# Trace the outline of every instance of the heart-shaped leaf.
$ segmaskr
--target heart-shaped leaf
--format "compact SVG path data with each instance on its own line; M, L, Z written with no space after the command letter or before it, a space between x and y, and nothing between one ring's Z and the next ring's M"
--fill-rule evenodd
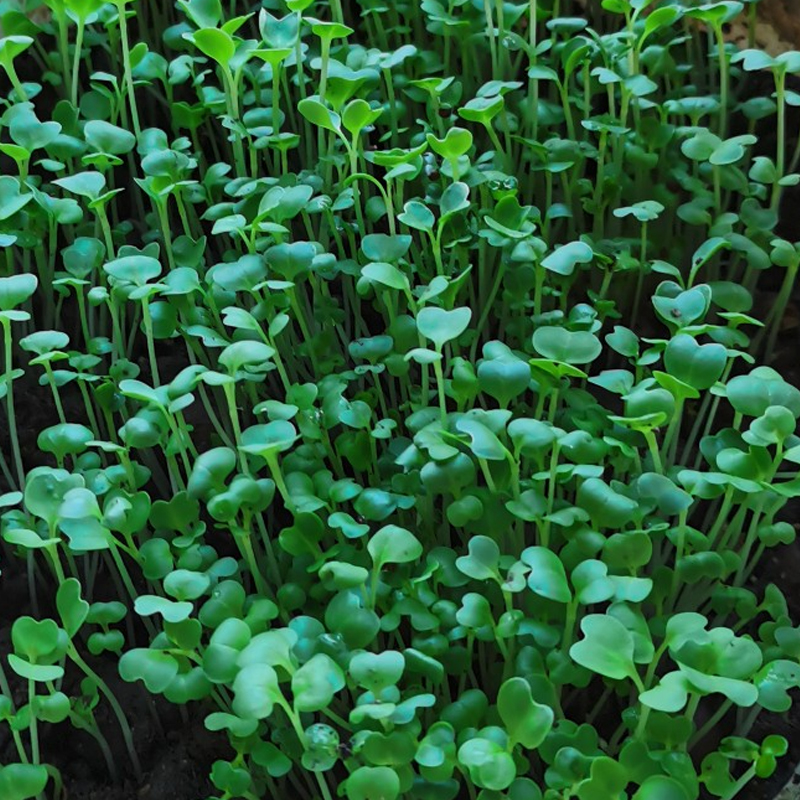
M584 638L570 647L570 656L579 664L603 676L617 680L631 678L637 674L633 660L634 650L634 642L630 633L620 621L611 616L603 614L590 614L583 618L580 625Z
M540 746L553 726L554 712L549 706L541 705L533 700L530 686L526 680L520 677L505 680L499 691L497 703L498 711L509 737L511 747L518 743L532 751Z

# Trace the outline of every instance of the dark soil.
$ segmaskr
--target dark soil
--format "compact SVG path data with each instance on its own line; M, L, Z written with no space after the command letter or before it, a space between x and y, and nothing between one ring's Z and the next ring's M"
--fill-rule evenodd
M108 740L120 778L117 784L112 783L97 743L86 733L76 729L68 722L41 726L41 748L48 761L61 771L67 800L201 800L212 792L208 777L213 761L231 756L225 738L204 728L205 710L196 703L184 719L177 707L149 694L142 685L126 683L118 676L115 657L91 659L91 664L114 693L128 716L144 775L141 781L135 780L119 727L106 702L102 700L94 711L98 725ZM0 583L0 654L3 660L10 650L10 629L15 617L31 613L27 577L20 561L6 562ZM0 764L17 760L5 728L0 733ZM63 691L76 696L81 691L75 683L74 670L68 669ZM13 684L13 674L8 674L17 707L25 702L23 687Z
M163 738L150 740L150 759L143 781L138 784L128 777L120 786L109 785L108 778L98 773L98 754L89 750L83 754L68 755L70 765L62 771L69 800L201 800L213 792L208 777L213 761L226 755L220 752L220 736L206 731L198 718L185 727L171 731Z

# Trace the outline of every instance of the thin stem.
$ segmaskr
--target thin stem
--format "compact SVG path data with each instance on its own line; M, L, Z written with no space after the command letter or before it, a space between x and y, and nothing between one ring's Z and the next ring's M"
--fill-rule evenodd
M287 509L292 510L295 508L286 484L276 455L268 453L265 457L271 476L274 481Z
M756 766L754 764L742 775L726 793L722 796L721 800L733 800L739 793L752 779L756 773Z
M772 189L771 207L773 211L777 211L781 201L782 188L779 182L784 176L786 156L786 113L785 90L786 72L780 71L775 74L777 110L776 179Z
M40 752L38 732L38 721L35 713L31 713L30 718L29 732L31 745L31 753L32 763L38 765L40 762ZM31 709L35 708L36 690L36 686L34 680L28 679L28 702Z
M499 74L497 54L497 49L496 34L490 0L484 0L484 11L489 41L490 54L492 67L492 74Z
M578 601L574 600L567 603L566 616L564 626L564 634L561 646L562 651L568 652L571 646L574 634L574 629L576 621L578 606Z
M112 230L103 203L96 206L96 212L97 218L104 236L104 241L109 259L115 258L115 247L114 247Z
M11 727L12 737L14 741L20 761L25 764L29 763L29 759L26 752L21 738L18 731ZM13 702L11 690L2 664L2 659L0 659L0 696L4 696ZM12 708L13 711L13 703Z
M155 351L154 334L153 325L147 298L143 298L141 303L143 320L147 345L148 357L150 362L151 372L154 387L158 388L161 384L158 366L158 362Z
M4 66L7 74L14 90L19 97L21 102L27 102L28 98L27 94L17 74L12 62L8 61Z
M80 64L82 52L83 39L85 30L85 20L79 19L77 25L77 29L75 47L73 58L71 85L71 102L74 107L78 108L78 93Z
M719 136L724 139L726 137L728 121L728 94L729 90L728 81L728 64L726 52L726 44L721 24L714 27L714 34L717 42L719 65L720 95L719 124Z
M769 314L769 334L766 345L763 352L766 359L771 360L783 320L784 315L793 291L798 271L798 265L796 264L791 266L787 269L781 289L777 298Z
M441 359L434 361L433 366L436 379L440 410L440 416L442 427L445 428L447 424L447 413L445 387L445 382Z
M11 323L8 319L2 317L1 321L4 339L5 372L6 388L6 404L9 435L11 442L12 452L17 474L18 488L24 486L24 471L16 423L14 396L12 361L12 346Z
M124 75L134 132L138 140L141 133L138 110L135 94L130 58L130 51L127 28L127 23L125 9L125 0L117 0L116 5L119 18L120 39L123 57Z
M717 726L733 704L731 700L725 700L714 713L692 737L689 742L689 748L691 749L698 743L712 730Z
M136 775L137 779L141 779L142 773L141 767L133 740L133 735L126 716L116 697L105 682L81 657L74 645L71 642L66 652L69 657L95 684L108 701L118 721L128 753Z
M274 63L272 67L272 109L271 113L272 119L272 136L278 136L280 125L280 113L279 109L280 99L280 69L278 64Z
M636 729L633 737L638 740L643 740L650 712L650 707L642 705L640 714Z
M530 128L533 140L537 138L538 130L538 113L539 91L538 79L529 76L528 96L529 98L528 104L532 119ZM529 18L528 22L529 30L529 40L531 63L532 66L536 64L537 30L537 22L538 0L529 0Z
M67 16L63 9L54 11L54 16L56 19L58 34L59 49L61 60L62 75L68 94L72 94L69 81L71 80L69 61L69 45L67 21Z
M332 800L332 796L329 788L323 773L316 771L315 774L322 794L323 800Z
M45 361L44 367L48 380L59 420L62 424L67 422L54 374L50 363Z

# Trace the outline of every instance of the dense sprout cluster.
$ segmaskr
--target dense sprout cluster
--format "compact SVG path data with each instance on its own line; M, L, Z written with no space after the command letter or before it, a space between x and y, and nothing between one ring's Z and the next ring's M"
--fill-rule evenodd
M0 452L3 571L29 574L30 607L12 625L12 650L0 662L0 723L11 735L0 771L2 800L60 796L62 779L39 746L42 726L72 724L92 734L112 776L142 771L126 711L96 670L100 659L114 659L122 678L195 711L230 745L230 758L209 766L214 800L296 797L359 800L697 800L702 793L730 800L752 779L770 776L788 744L781 736L747 739L759 714L787 711L800 680L800 634L776 585L754 590L749 580L766 549L794 542L795 531L780 512L800 491L800 393L769 364L800 263L800 242L778 235L781 201L800 176L786 109L800 101L786 80L800 69L800 54L736 50L724 42L724 27L746 10L741 2L604 0L594 17L553 2L486 0L263 0L260 6L216 0L48 0L35 16L4 3L0 44L0 323L4 352L0 397L7 434ZM93 713L106 704L127 745L130 762L117 764ZM751 315L764 272L781 287L764 320ZM775 91L749 99L736 91L754 71Z

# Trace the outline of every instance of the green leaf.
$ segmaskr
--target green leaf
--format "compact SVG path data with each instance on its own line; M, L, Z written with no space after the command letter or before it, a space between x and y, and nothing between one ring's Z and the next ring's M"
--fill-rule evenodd
M494 432L475 417L463 416L457 420L456 425L457 430L467 435L470 441L470 449L477 458L494 461L504 461L508 456L508 452Z
M440 198L439 205L441 220L445 220L458 213L466 210L470 207L469 196L469 188L464 182L455 182L448 185Z
M428 233L432 232L435 222L434 216L430 209L423 203L417 200L412 200L405 203L403 212L397 217L400 222L411 228Z
M344 127L355 137L365 128L372 125L381 115L383 111L381 108L376 109L372 109L366 101L359 98L350 101L342 113L341 122Z
M638 221L644 223L656 220L664 210L664 206L660 203L656 201L641 201L630 206L616 209L612 212L616 218L623 218L627 216L632 216Z
M57 724L67 719L71 710L70 698L62 692L57 691L47 696L36 696L33 701L32 710L37 719L50 723Z
M143 255L136 255L118 258L103 265L103 269L109 276L118 281L130 282L137 286L141 286L161 275L162 267L158 259Z
M16 654L9 654L7 657L9 665L18 676L26 680L43 683L61 680L64 675L64 668L59 665L49 665L35 664L18 657Z
M294 698L294 706L297 711L310 712L319 711L329 706L335 694L345 686L344 674L338 664L326 654L318 653L296 671L292 678L291 686Z
M446 342L456 339L464 333L470 322L472 315L472 309L465 307L457 308L450 311L437 307L431 306L422 309L417 316L417 328L422 335L434 342L436 349L440 352Z
M669 341L664 354L664 363L667 370L671 375L697 389L707 389L714 385L721 376L727 363L727 350L723 345L714 343L701 345L691 335L679 333Z
M551 326L543 326L536 329L533 336L533 346L543 357L572 365L587 364L595 360L602 351L602 345L600 341L594 334L587 331L571 331L561 327Z
M490 125L492 119L500 113L504 106L504 100L501 94L490 97L476 97L469 101L462 107L458 109L459 116L468 121L477 123L486 126Z
M89 443L94 439L94 434L88 427L75 423L64 423L47 428L41 432L37 438L37 445L42 451L55 454L60 463L66 455L77 455L84 452L87 448Z
M745 71L758 71L766 69L771 69L776 63L774 57L764 51L759 49L752 48L746 49L734 54L731 60L734 63L741 63Z
M273 348L261 341L250 341L245 340L234 342L223 349L218 358L219 363L232 376L244 368L262 369L275 353Z
M503 353L496 357L482 360L478 366L477 375L481 390L497 400L501 407L507 407L512 400L525 392L531 384L531 369L529 364L513 355Z
M198 599L207 592L211 584L211 579L208 574L186 569L179 569L170 572L163 580L164 591L169 595L179 601L190 601Z
M461 764L466 767L473 783L478 787L497 791L505 790L511 785L516 777L516 765L512 756L499 743L487 738L477 737L468 740L462 744L458 751L458 759Z
M572 275L577 265L589 263L594 259L594 252L588 244L580 241L575 241L559 247L553 252L542 260L541 265L547 270L563 276L568 276Z
M647 778L641 785L633 796L633 800L689 800L689 795L681 783L674 778L663 775L654 775Z
M136 143L136 139L133 133L103 120L90 120L84 127L84 135L87 142L100 152L115 155L125 154L132 150Z
M518 744L529 750L534 750L540 746L551 729L554 721L554 711L548 706L539 704L533 700L530 686L526 680L516 676L505 681L500 688L497 703L498 711L509 737L511 746Z
M747 416L758 417L762 416L770 406L782 406L788 409L796 418L800 417L800 390L784 381L779 373L768 367L757 367L747 375L739 375L731 379L726 386L726 394L730 403L736 411Z
M322 103L318 99L312 98L307 98L300 101L297 107L303 117L316 126L323 129L333 132L337 132L341 130L341 119L339 115L330 110Z
M465 129L454 126L448 129L444 139L440 139L431 134L427 134L427 140L429 145L434 151L438 155L446 159L456 159L466 154L472 146L473 138L471 132Z
M69 578L59 586L56 596L56 605L64 627L70 638L74 637L85 621L89 613L90 605L81 597L81 584L76 578Z
M0 38L0 63L5 64L9 64L19 55L34 43L34 39L29 36L19 35L6 35Z
M21 764L12 763L0 767L0 796L5 800L31 800L42 794L48 782L48 774L47 769L44 765Z
M640 40L644 40L658 30L671 27L675 23L682 13L681 9L673 6L658 8L653 11L646 17L643 34Z
M229 64L235 53L236 46L232 37L229 33L222 29L214 27L205 27L191 33L184 34L184 38L193 43L201 53L211 58L226 69L229 69Z
M754 144L758 141L757 137L750 135L740 135L724 141L715 148L708 158L709 163L716 166L725 166L733 164L741 160L746 154L746 147Z
M220 0L178 0L178 3L185 12L188 17L200 28L206 27L209 28L218 26L222 18L222 8Z
M598 527L620 529L630 522L638 509L637 502L615 491L607 484L599 478L589 478L582 483L578 490L576 499L577 505L586 510L592 519Z
M262 48L251 51L250 55L260 58L266 63L270 64L273 69L278 69L281 63L287 59L292 54L293 50L287 46L280 48Z
M633 660L634 650L634 642L630 633L620 621L613 617L602 614L590 614L582 619L580 625L584 638L571 646L569 653L574 661L592 671L609 678L620 680L637 675Z
M15 178L8 175L2 175L0 178L0 221L8 219L22 209L32 200L34 196L32 192L22 192L19 181Z
M558 73L551 68L541 64L537 64L529 68L527 76L535 80L547 80L558 81Z
M796 431L796 419L790 410L782 406L770 406L765 411L763 415L752 422L748 431L743 434L744 441L755 446L761 446L782 443Z
M460 572L475 580L499 580L499 572L500 550L495 541L485 536L473 536L468 542L469 555L457 558L455 563Z
M315 18L312 24L312 29L313 33L323 39L331 40L335 38L345 38L355 31L348 26L341 23L324 21Z
M277 675L273 667L263 663L245 666L237 674L233 684L234 697L232 707L235 714L244 719L265 719L271 715L276 702L280 702L282 698Z
M681 671L674 671L664 675L656 686L640 694L639 699L641 703L650 708L668 713L677 713L685 707L691 686L687 677Z
M703 285L682 291L674 284L668 282L666 286L659 287L656 294L652 299L653 304L660 317L670 325L680 328L685 327L702 319L709 309L711 297L710 287Z
M34 294L38 286L38 279L35 275L24 273L0 278L0 311L8 311L15 308L23 303Z
M400 680L405 669L405 658L402 653L395 651L385 651L377 654L366 652L357 653L351 658L348 668L349 673L359 686L377 695L385 689L396 685Z
M75 173L64 178L54 180L53 183L73 193L87 198L93 200L97 199L106 185L106 178L99 172L88 172L83 172Z
M23 656L32 662L46 660L53 655L59 645L59 628L52 619L36 620L27 616L20 616L14 621L11 631L12 642L15 653Z
M172 682L178 673L179 667L178 662L170 655L154 649L138 648L123 654L119 662L119 672L123 680L130 682L142 680L149 692L156 694L162 693Z
M441 362L443 358L442 353L426 348L414 348L404 355L405 360L412 360L417 363L425 365Z
M423 553L423 546L413 534L404 528L392 524L384 526L375 533L370 539L367 546L368 551L375 565L379 569L388 563L406 563L417 561Z
M412 243L412 237L408 235L367 234L361 241L361 248L364 254L370 261L395 263L406 255Z
M389 767L369 767L363 766L356 769L345 782L345 790L348 800L396 800L400 796L401 784L397 773Z
M178 623L188 618L194 609L191 602L177 602L155 595L140 595L135 599L134 606L136 613L142 616L148 616L159 614L166 622Z
M795 662L784 659L778 659L767 664L754 676L754 682L758 690L758 704L769 711L782 713L789 710L792 704L792 699L789 694L790 689L800 688L800 668Z
M521 561L531 567L527 580L529 588L537 595L560 603L567 603L572 599L564 567L558 556L550 549L538 546L534 546L525 549L520 556Z
M489 629L493 628L494 624L491 607L488 600L484 596L471 592L464 595L461 599L461 606L456 614L456 620L462 625L473 630L477 630L483 628Z
M284 452L290 449L298 438L298 432L294 425L287 420L277 419L265 424L252 426L246 430L242 436L242 444L239 450L266 458L274 457L277 453ZM271 351L270 357L275 352Z
M371 262L364 266L361 271L362 275L369 280L380 285L400 291L406 291L410 288L408 279L400 269L390 263L384 262Z

